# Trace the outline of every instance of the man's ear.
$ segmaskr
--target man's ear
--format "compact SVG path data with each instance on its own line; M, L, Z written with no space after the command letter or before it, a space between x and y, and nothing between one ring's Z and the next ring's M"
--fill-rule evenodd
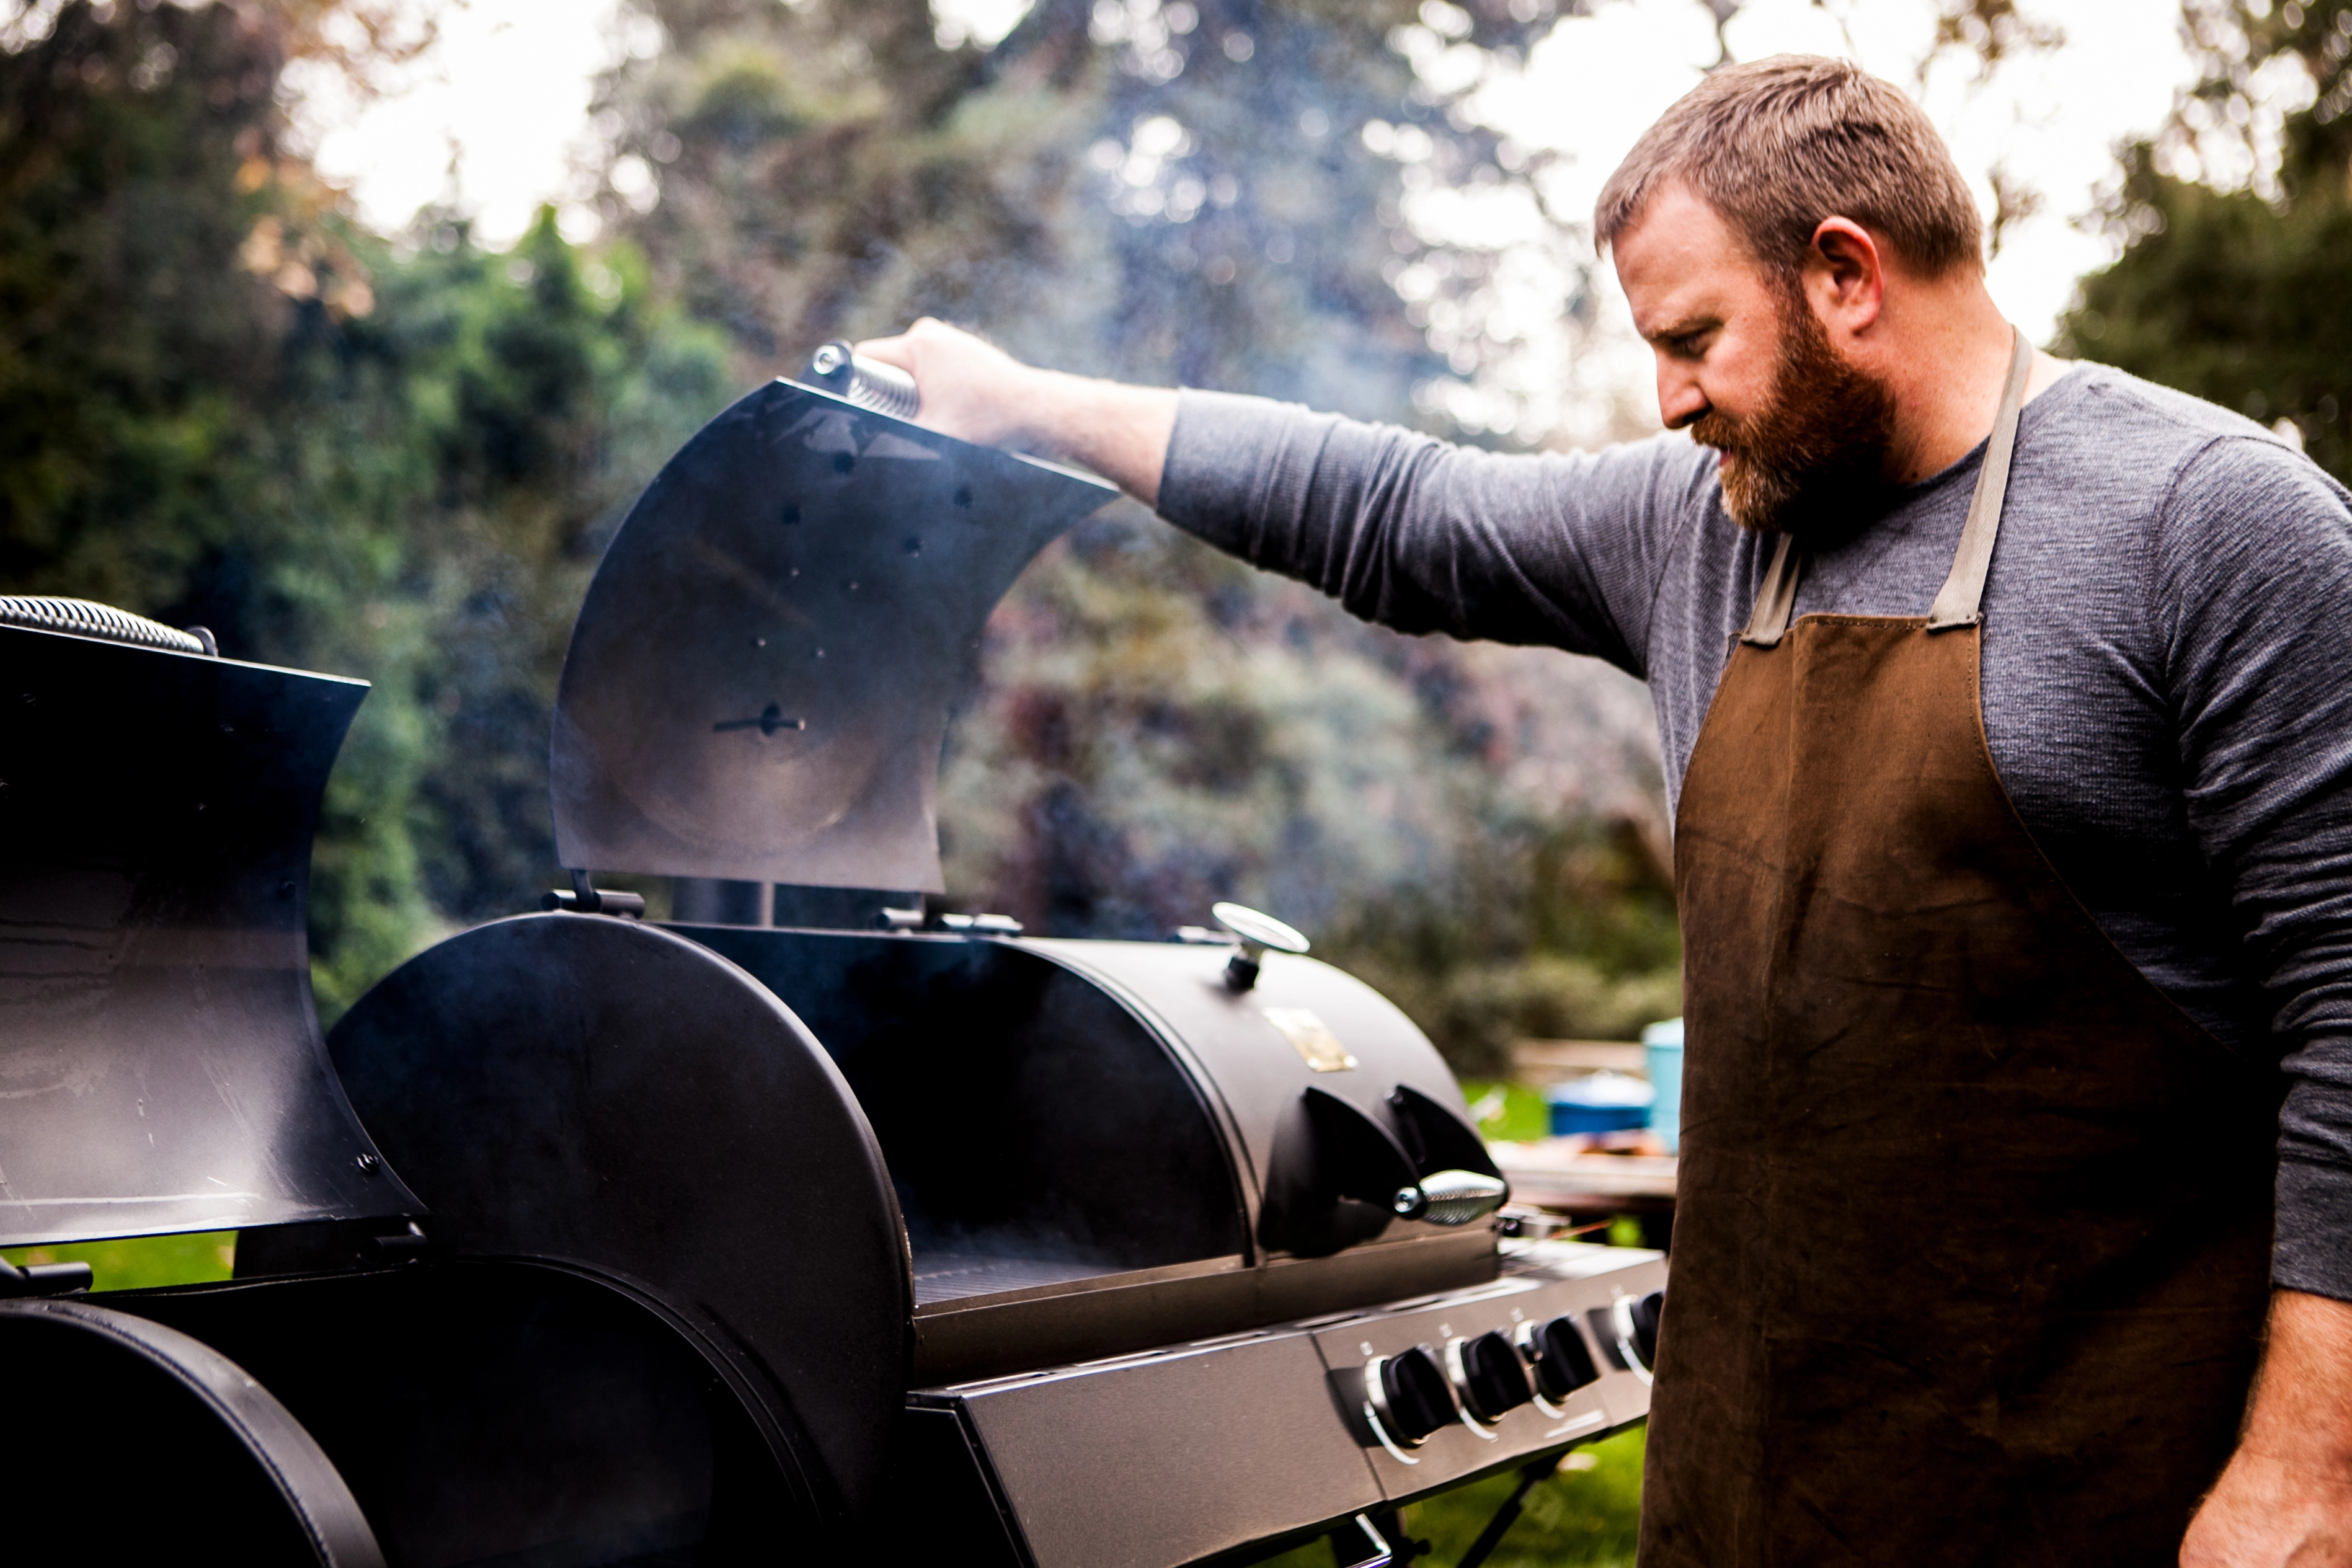
M1883 307L1886 278L1883 253L1867 229L1849 219L1834 216L1822 220L1814 232L1803 270L1804 290L1811 304L1832 337L1864 333L1876 321Z

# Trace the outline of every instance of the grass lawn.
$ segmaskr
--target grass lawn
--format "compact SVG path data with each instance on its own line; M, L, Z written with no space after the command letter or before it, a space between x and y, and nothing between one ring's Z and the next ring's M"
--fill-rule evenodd
M1519 1082L1463 1080L1461 1085L1482 1137L1489 1141L1529 1142L1549 1135L1549 1106L1539 1092Z
M68 1262L87 1262L93 1271L92 1291L101 1291L220 1281L231 1278L236 1232L232 1230L50 1245L5 1249L0 1255L15 1265Z
M1574 1451L1562 1469L1529 1491L1521 1513L1487 1562L1488 1568L1632 1568L1634 1560L1643 1436L1639 1428ZM1475 1541L1516 1485L1517 1475L1507 1472L1434 1497L1402 1511L1407 1535L1431 1544L1431 1554L1412 1560L1433 1568L1449 1568ZM1316 1542L1265 1562L1259 1568L1333 1568L1333 1552L1327 1542Z

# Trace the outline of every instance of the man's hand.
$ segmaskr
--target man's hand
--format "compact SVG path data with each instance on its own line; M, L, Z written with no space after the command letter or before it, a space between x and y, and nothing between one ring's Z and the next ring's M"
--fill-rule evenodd
M2352 1303L2283 1290L2273 1298L2266 1349L2242 1444L2191 1524L2181 1552L2181 1568L2352 1568Z
M1020 445L1073 461L1101 474L1149 506L1157 500L1165 454L1175 422L1176 394L1171 391L1133 387L1026 366L973 334L926 317L898 336L860 342L856 352L908 371L916 380L920 401L918 423L982 445Z

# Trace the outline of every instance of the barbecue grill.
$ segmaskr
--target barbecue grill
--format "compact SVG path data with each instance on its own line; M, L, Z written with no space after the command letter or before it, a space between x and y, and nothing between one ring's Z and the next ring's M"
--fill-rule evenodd
M1031 937L1005 917L944 913L934 810L939 749L994 603L1034 554L1111 496L1093 476L943 437L895 417L845 350L822 362L826 385L775 382L720 414L674 457L625 519L589 589L563 666L551 758L558 848L571 881L534 913L470 929L414 958L359 1001L320 1050L302 984L299 851L354 687L267 671L326 713L303 745L215 742L200 704L189 730L300 810L251 809L279 838L216 853L250 904L217 924L273 932L272 1043L227 1053L286 1091L277 1122L255 1121L238 1085L184 1078L179 1110L217 1140L305 1150L303 1160L248 1159L237 1210L160 1203L152 1224L87 1207L10 1239L243 1225L236 1284L19 1309L0 1322L109 1310L226 1357L268 1389L398 1562L467 1563L562 1542L565 1562L624 1562L696 1546L713 1562L821 1540L1027 1565L1240 1562L1327 1533L1341 1563L1387 1562L1396 1505L1466 1478L1534 1460L1643 1419L1663 1263L1654 1253L1497 1237L1506 1189L1440 1057L1405 1016L1276 921L1234 906L1162 943ZM115 1188L60 1174L56 1189L137 1203L201 1189L214 1165L141 1163L130 1078L100 1081L121 1103L81 1134ZM188 1035L168 998L59 1027L59 1060L106 1050L184 1064ZM225 659L1 630L118 669L142 712L145 681L259 681ZM672 877L671 923L598 876ZM560 1485L571 1443L614 1491ZM22 1113L0 1100L10 1193ZM434 1488L468 1500L436 1533ZM166 788L225 800L236 790L175 778Z
M195 1538L236 1542L239 1562L421 1567L499 1560L615 1563L703 1544L712 1561L742 1559L820 1515L820 1499L794 1471L770 1385L740 1373L731 1351L649 1291L563 1261L456 1260L422 1267L429 1214L355 1118L332 1071L310 1004L305 926L310 841L329 766L365 689L362 683L218 659L205 639L74 601L0 601L0 666L10 718L0 742L0 1247L234 1228L240 1272L277 1277L89 1299L87 1265L0 1266L0 1364L12 1398L38 1423L0 1469L0 1501L18 1555L146 1563L183 1561Z

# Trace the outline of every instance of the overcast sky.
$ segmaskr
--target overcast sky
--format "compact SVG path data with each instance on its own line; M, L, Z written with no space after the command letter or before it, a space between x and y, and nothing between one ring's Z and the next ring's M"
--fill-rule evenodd
M379 101L358 107L320 92L306 106L324 171L349 183L365 218L386 230L400 227L420 204L456 193L488 244L509 244L541 202L577 193L594 141L586 112L592 78L630 50L650 52L658 38L622 36L611 0L472 0L443 7L441 45ZM2043 194L2042 212L2011 229L1990 273L1996 299L2032 337L2045 339L2081 273L2107 260L2105 244L2079 222L2115 168L2115 144L2155 129L2191 73L2179 39L2175 0L2027 0L2028 14L2063 30L2063 47L2011 61L1988 82L1978 80L1973 58L1953 56L1928 72L1922 97L1990 211L1984 174L1999 162ZM1717 57L1710 18L1697 0L1595 0L1591 16L1564 19L1516 77L1490 78L1472 100L1481 118L1521 142L1562 152L1555 195L1566 210L1581 210L1635 135ZM1936 0L1750 0L1727 31L1736 58L1794 50L1844 54L1915 90L1935 24ZM934 0L944 33L992 40L1019 18L1024 0ZM1512 214L1458 206L1417 214L1419 226L1511 225ZM1612 356L1612 381L1647 377L1637 358ZM1465 64L1433 52L1421 68L1437 76ZM586 237L585 212L575 212L567 232Z

